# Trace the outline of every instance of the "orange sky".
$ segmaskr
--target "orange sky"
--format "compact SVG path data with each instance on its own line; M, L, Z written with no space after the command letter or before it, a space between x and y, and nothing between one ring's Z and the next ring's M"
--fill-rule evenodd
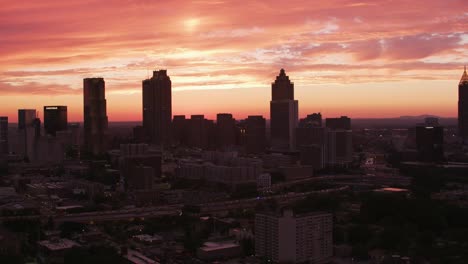
M468 0L326 0L321 1L299 0L278 1L176 0L159 1L145 0L55 0L27 1L0 0L0 115L8 115L12 122L17 122L17 108L35 108L41 111L43 105L68 105L70 121L82 121L82 78L95 76L104 77L106 81L109 120L114 121L141 120L141 82L152 69L167 69L173 84L173 114L203 114L213 118L217 112L229 112L239 119L251 114L262 114L268 118L271 83L282 67L295 83L295 96L299 100L300 116L319 111L325 116L348 115L352 117L393 117L404 115L433 114L443 116L456 116L457 98L457 85L468 57Z

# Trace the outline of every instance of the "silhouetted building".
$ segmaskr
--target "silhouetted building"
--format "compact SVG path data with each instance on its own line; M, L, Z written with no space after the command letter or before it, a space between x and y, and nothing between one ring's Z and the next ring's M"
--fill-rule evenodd
M106 152L108 147L108 120L106 107L105 90L105 82L103 78L86 78L84 81L84 145L86 150L96 155L102 154Z
M345 116L342 116L338 118L326 118L326 120L325 122L327 127L333 130L350 130L351 128L351 120L349 117Z
M228 148L234 146L236 141L236 122L235 120L232 116L232 114L224 113L220 113L222 114L217 114L216 131L217 147L220 149Z
M301 165L312 165L314 170L318 170L322 169L327 165L328 159L328 143L327 139L328 133L330 129L323 127L317 127L310 125L303 126L299 126L296 131L297 143L298 149L300 152Z
M300 120L298 126L299 127L322 127L322 117L321 113L312 113L314 114L307 115L307 117Z
M121 147L121 156L120 161L121 175L125 181L127 189L134 190L147 190L152 189L154 181L161 177L162 162L161 153L149 151L147 144L123 144Z
M67 106L44 106L44 127L46 134L56 136L56 132L59 131L63 131L67 130L68 125L67 114Z
M173 117L172 126L172 139L174 143L186 146L188 143L188 133L187 128L188 130L188 124L189 120L185 118L185 115L176 115Z
M352 161L352 155L353 151L352 144L352 130L331 130L327 132L327 162L329 166L344 166L348 164Z
M468 140L468 75L466 71L466 67L465 65L465 69L459 83L458 90L458 121L459 135L464 141Z
M264 152L266 147L266 119L261 116L249 116L246 120L246 126L245 130L246 134L246 151L249 153L253 153L255 154Z
M33 123L36 118L36 110L34 109L19 109L18 112L18 129L24 129L25 127L29 127L33 125Z
M443 160L444 156L443 146L444 128L440 126L431 127L429 126L416 126L416 143L420 161L434 162Z
M37 132L36 110L32 109L19 109L18 112L18 145L16 149L17 153L25 157L31 157L33 153L34 144Z
M295 131L298 121L298 101L294 99L294 84L290 81L288 76L284 73L286 72L282 68L274 83L272 83L272 99L270 103L270 123L271 141L272 149L281 150L294 150L296 145Z
M152 78L143 81L142 85L143 87L143 127L150 143L158 145L170 145L171 135L172 109L172 92L171 88L172 86L170 78L167 74L167 70L161 70L157 71L154 71Z
M216 128L214 122L211 120L204 119L204 115L192 115L188 123L188 146L192 147L204 149L209 149L213 148L216 144L215 137L215 130Z
M8 133L8 117L0 117L0 155L4 154L8 154L9 150Z

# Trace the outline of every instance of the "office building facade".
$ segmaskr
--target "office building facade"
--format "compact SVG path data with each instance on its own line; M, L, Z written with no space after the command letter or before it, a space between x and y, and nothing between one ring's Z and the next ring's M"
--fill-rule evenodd
M108 127L107 104L105 96L105 82L103 78L86 78L84 81L84 145L86 150L95 155L104 154L108 148Z
M47 135L49 135L56 136L57 131L63 131L67 130L68 126L67 111L67 106L44 106L44 129Z
M153 71L153 76L149 79L143 81L142 86L143 91L142 95L143 103L143 126L149 143L157 145L170 145L171 141L172 106L172 84L166 70Z

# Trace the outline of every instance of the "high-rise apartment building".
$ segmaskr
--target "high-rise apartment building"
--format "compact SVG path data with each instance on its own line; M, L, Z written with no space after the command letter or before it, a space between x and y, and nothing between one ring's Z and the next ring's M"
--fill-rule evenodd
M217 146L219 149L223 149L231 147L235 145L236 141L236 122L232 115L228 113L221 113L217 115L216 128L216 132Z
M3 155L8 154L9 150L8 131L8 117L0 117L0 155Z
M272 83L272 99L270 103L270 117L271 145L272 149L289 151L295 149L296 145L295 131L298 121L298 101L294 99L294 83L291 82L283 69L282 68L274 83Z
M257 213L255 217L255 252L256 256L265 258L276 263L311 263L320 264L329 262L333 254L333 219L332 214L323 212L318 212L302 214L295 214L290 210L284 210L281 214L275 213Z
M105 82L103 78L86 78L84 81L84 145L86 150L95 155L103 154L107 151L108 145L108 121L105 94Z
M67 111L67 106L44 106L44 128L47 135L49 135L56 136L56 132L60 131L64 131L67 130L68 126Z
M246 120L245 132L246 136L246 149L247 153L252 153L256 154L264 152L266 147L266 119L261 116L249 116Z
M142 85L143 89L142 98L143 96L143 126L149 143L159 145L170 145L171 141L172 106L172 92L171 88L172 86L170 78L167 74L166 70L153 71L153 76L149 79L143 81Z
M459 137L461 137L464 141L468 141L468 75L466 71L466 67L465 65L465 69L459 83L458 90L458 119Z

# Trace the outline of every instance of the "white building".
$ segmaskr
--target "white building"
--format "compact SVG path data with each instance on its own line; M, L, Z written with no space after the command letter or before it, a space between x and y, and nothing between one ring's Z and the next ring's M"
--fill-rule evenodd
M283 214L265 213L257 213L255 219L255 251L257 257L265 257L276 263L298 263L307 262L317 264L328 263L333 254L333 244L332 240L333 220L332 214L321 212L294 215L291 210L285 210Z

